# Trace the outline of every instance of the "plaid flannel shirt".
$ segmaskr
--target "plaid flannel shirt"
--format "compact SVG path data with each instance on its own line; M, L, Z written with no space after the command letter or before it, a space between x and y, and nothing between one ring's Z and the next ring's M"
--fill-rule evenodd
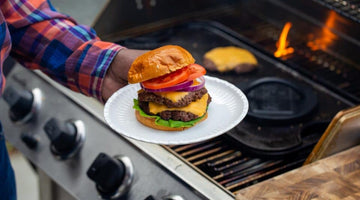
M122 47L116 44L100 41L93 30L86 26L77 24L73 19L66 15L56 12L46 0L0 0L0 75L0 89L3 90L5 84L5 80L2 70L4 61L9 54L19 62L30 69L39 69L51 77L58 82L74 91L80 92L88 96L93 96L102 101L101 94L102 83L106 72L111 62L117 53Z

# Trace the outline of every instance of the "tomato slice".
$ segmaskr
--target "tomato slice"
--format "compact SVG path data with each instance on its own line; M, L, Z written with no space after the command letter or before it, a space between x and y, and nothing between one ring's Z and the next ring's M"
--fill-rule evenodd
M142 84L145 88L152 89L159 89L169 87L185 81L188 79L188 74L185 67L181 69L166 75L156 78L152 79L142 82Z
M150 89L160 89L172 86L181 83L185 81L190 81L202 76L207 73L206 72L205 68L197 64L191 64L181 69L166 75L156 78L152 79L142 82L143 87Z
M188 79L189 80L193 80L202 76L206 74L206 72L205 68L200 65L196 64L191 64L186 67L187 69L187 73L189 74Z

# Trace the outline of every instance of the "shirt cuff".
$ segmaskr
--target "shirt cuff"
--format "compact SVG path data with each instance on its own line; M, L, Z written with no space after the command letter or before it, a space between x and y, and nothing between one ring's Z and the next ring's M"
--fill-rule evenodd
M92 57L89 59L85 58L85 60L91 61L95 61L95 65L92 63L93 67L91 71L84 69L87 71L79 74L79 80L80 88L81 92L88 96L94 97L100 101L100 102L104 103L102 96L102 89L104 78L109 67L113 60L117 54L121 49L126 48L119 45L113 43L101 41L96 41L91 48L93 50L89 50L89 54L85 57ZM89 62L88 65L92 65ZM84 85L86 87L80 87ZM84 75L84 77L80 76Z

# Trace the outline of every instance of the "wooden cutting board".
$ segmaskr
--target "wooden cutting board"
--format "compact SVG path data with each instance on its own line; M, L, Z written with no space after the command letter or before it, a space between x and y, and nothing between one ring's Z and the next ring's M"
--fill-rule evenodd
M309 199L316 200L360 200L360 146L357 146L350 149L294 170L241 190L236 195L236 199L239 200L247 199L254 200L259 199L263 200L274 199L278 200L282 199L289 200L293 199L300 200L305 200Z

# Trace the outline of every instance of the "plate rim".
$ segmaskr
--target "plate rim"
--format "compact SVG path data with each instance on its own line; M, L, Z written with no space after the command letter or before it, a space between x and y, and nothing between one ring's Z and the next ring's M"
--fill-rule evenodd
M108 100L105 104L104 109L104 117L105 121L110 128L114 131L122 136L126 137L140 141L149 143L165 145L177 145L194 143L199 142L219 136L226 133L231 129L238 125L244 119L247 114L249 109L249 105L248 100L246 96L243 91L231 83L225 80L216 77L205 75L205 80L213 81L219 83L223 84L228 87L238 95L241 99L243 104L243 108L241 114L234 120L224 129L215 133L203 136L204 137L199 137L190 141L173 140L173 141L166 140L156 141L152 140L142 139L138 137L135 137L130 134L123 133L124 130L120 130L116 128L116 126L112 123L110 119L108 119L109 114L110 106L114 100L116 100L119 95L123 92L134 87L138 87L140 90L140 86L134 84L130 84L116 91ZM165 134L173 134L180 133L185 131L161 131ZM142 125L146 128L152 128Z

